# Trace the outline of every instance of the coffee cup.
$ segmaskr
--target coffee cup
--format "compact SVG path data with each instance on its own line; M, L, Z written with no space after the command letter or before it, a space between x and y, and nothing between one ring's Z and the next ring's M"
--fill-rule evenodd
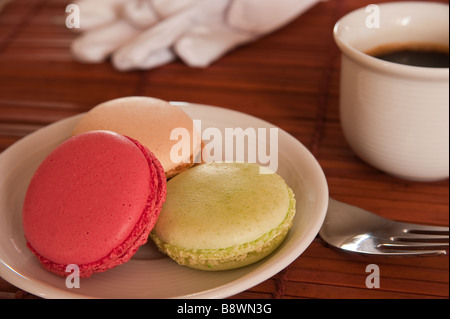
M373 5L351 12L338 21L334 29L334 38L342 53L340 88L340 119L344 135L349 145L360 158L377 169L400 178L417 181L434 181L449 178L449 77L448 58L449 36L449 7L445 4L430 2L393 2L377 5ZM406 52L413 54L444 54L443 65L427 65L420 56L418 65L402 56ZM383 60L386 55L400 55L400 60ZM432 57L428 60L436 62L437 58Z

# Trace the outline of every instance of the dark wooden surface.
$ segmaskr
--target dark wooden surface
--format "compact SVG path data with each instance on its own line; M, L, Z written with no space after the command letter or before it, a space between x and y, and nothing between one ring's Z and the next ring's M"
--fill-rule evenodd
M220 106L241 111L271 122L292 134L314 154L326 174L331 196L390 218L405 221L449 226L449 180L429 183L408 182L386 175L360 161L347 146L341 131L338 114L340 54L332 38L332 28L336 21L347 12L372 3L365 0L331 0L319 4L284 28L258 41L237 49L206 69L192 69L177 61L155 70L118 73L108 62L96 65L81 64L73 60L69 48L75 35L64 26L65 8L69 1L57 0L14 0L0 14L0 152L26 135L42 127L59 120L88 110L100 102L119 97L133 95L146 95L173 101L194 102ZM327 247L318 236L308 249L286 269L264 282L232 298L449 298L449 256L399 258L380 256L365 256L338 251ZM36 298L31 295L0 278L0 298ZM368 289L364 283L368 274L364 271L369 263L380 266L380 289Z

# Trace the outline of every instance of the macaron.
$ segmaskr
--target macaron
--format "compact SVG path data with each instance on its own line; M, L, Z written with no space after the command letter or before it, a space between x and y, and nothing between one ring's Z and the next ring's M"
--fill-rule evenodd
M166 181L163 168L153 153L134 139L110 131L93 131L70 138L54 149L43 161L37 169L29 184L24 202L22 219L27 245L47 270L62 276L67 276L71 273L66 271L67 265L78 265L80 277L88 277L95 273L105 271L128 261L141 246L147 242L148 236L155 224L166 196Z
M148 97L132 96L112 100L99 104L86 113L72 131L74 135L94 130L109 130L135 139L152 151L162 164L167 178L172 177L193 165L201 151L201 139L199 133L193 128L193 119L179 107L162 100ZM180 128L189 135L187 139L178 136L177 132Z
M157 222L150 235L158 248L179 264L201 270L227 270L245 266L257 262L272 253L283 241L292 227L296 204L294 193L281 177L275 173L266 171L256 164L244 163L207 163L192 168L169 180L167 186L167 198Z

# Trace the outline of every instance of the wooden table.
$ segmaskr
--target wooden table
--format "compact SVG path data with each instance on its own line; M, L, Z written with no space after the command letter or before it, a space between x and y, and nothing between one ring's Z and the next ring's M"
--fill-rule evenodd
M116 72L108 62L96 65L81 64L73 60L69 49L71 41L76 35L64 26L65 8L69 1L57 0L15 0L6 6L0 14L0 152L32 132L51 123L88 110L100 102L123 96L138 95L151 96L167 100L193 102L221 106L250 114L271 122L293 135L309 149L320 163L326 175L331 196L339 200L363 207L376 213L396 220L449 226L449 180L429 183L410 182L389 176L369 166L356 157L347 145L340 128L338 113L340 54L332 38L332 28L336 21L347 12L373 2L364 0L331 0L319 4L284 28L260 40L233 51L206 69L192 69L177 61L160 68L148 71ZM306 251L288 267L268 280L232 298L449 298L449 256L407 258L359 255L331 249L318 236ZM17 288L0 278L0 298L36 298ZM380 288L368 289L365 283L367 275L366 266L370 264L377 264L380 269Z

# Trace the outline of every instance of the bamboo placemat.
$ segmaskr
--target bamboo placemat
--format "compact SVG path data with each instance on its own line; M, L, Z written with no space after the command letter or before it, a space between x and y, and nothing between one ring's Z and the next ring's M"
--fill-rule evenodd
M77 35L64 26L65 8L69 1L57 0L14 0L0 11L0 152L27 135L42 127L59 120L88 110L100 102L123 96L144 95L172 101L182 101L221 106L250 114L271 122L290 133L305 145L319 161L327 177L331 196L390 218L412 222L448 225L449 213L449 181L422 183L403 181L380 172L359 160L348 147L340 129L338 108L340 63L339 52L333 41L331 31L335 22L349 11L371 3L364 0L330 0L319 4L284 28L255 42L235 50L206 69L192 69L177 61L155 70L119 73L107 62L95 65L88 65L75 62L70 53L70 43ZM309 248L287 268L270 279L232 298L448 298L448 257L406 258L355 255L328 248L318 236ZM378 264L381 272L381 289L368 289L365 285L366 274L365 269L368 264ZM0 298L34 298L0 278Z

